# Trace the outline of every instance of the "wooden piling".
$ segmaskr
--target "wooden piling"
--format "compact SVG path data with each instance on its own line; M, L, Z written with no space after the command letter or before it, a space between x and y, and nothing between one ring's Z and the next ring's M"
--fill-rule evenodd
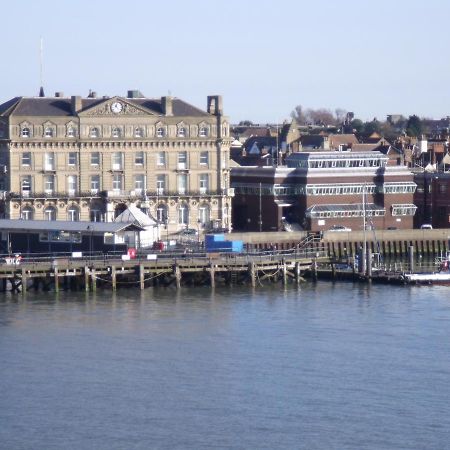
M116 291L117 287L117 280L116 267L114 266L111 267L111 271L112 289L114 291Z
M85 291L88 292L90 287L89 286L89 267L85 266L84 269L84 273L85 287Z
M144 265L142 264L140 264L139 269L140 285L140 289L143 290L144 290L145 286L145 272Z
M54 288L56 293L60 292L59 291L59 283L58 272L58 268L56 267L54 267L53 276L54 274Z

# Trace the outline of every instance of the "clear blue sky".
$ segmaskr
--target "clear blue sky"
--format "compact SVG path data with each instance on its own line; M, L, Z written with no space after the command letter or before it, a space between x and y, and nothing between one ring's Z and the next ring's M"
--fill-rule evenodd
M21 95L36 95L39 88L39 39L44 38L44 84L47 95L61 90L67 95L86 95L90 88L102 95L124 95L128 89L140 89L147 97L158 97L169 92L202 108L206 106L206 95L223 94L225 112L234 123L247 118L256 122L280 121L288 117L297 104L309 107L343 108L352 111L361 119L383 118L390 113L416 114L436 118L450 115L450 39L449 34L450 0L378 0L374 1L356 0L257 0L189 0L121 0L35 0L11 1L1 0L2 10L1 31L3 35L0 102Z

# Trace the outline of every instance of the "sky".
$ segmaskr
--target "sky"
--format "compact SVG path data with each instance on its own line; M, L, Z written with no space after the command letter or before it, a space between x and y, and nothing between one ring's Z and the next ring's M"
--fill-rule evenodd
M233 123L248 119L255 123L280 122L288 118L297 104L307 108L346 109L362 120L384 120L387 114L416 114L423 117L438 118L450 115L450 38L448 34L449 0L313 0L188 0L24 0L20 1L0 0L2 15L0 28L3 39L0 96L1 103L13 97L38 95L40 83L40 38L43 40L43 80L46 96L60 90L67 96L78 95L86 96L90 88L100 95L126 95L127 90L138 89L146 96L155 98L169 94L205 109L207 95L223 95L224 111Z

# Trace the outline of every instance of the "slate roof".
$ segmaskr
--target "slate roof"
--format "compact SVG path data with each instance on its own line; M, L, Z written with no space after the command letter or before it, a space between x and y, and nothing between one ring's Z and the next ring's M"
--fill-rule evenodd
M125 229L138 231L144 229L137 225L129 222L101 222L79 221L59 221L33 220L11 219L0 219L0 230L8 232L27 232L56 231L79 232L86 234L93 234L116 233Z
M0 105L0 115L9 116L9 115L22 116L72 116L71 107L71 99L60 97L15 97ZM198 117L211 115L206 112L178 98L173 98L172 108L174 116L194 116ZM132 98L120 97L125 101L138 106L142 106L159 115L163 115L161 104L161 99L137 98ZM82 111L83 111L114 97L110 97L102 98L82 98Z

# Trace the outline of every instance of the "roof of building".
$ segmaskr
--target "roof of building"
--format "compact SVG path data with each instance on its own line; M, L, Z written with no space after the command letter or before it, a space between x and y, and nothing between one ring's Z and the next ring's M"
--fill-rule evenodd
M156 226L156 221L150 217L141 210L136 205L132 204L120 214L115 218L114 222L119 223L132 223L141 227Z
M350 145L358 144L359 142L357 138L354 134L333 134L329 136L330 146L331 147L336 148L340 146L338 145L347 145L352 144Z
M7 116L72 116L71 102L71 98L65 97L15 97L0 105L0 115ZM178 98L172 98L172 111L174 116L209 116L210 114ZM162 110L161 99L117 97L125 102L137 105L145 108L157 115L164 115ZM100 98L81 98L82 107L81 112L116 97L102 97Z
M83 234L93 234L116 233L123 230L136 231L141 231L143 228L136 224L123 222L101 222L79 221L57 221L35 220L11 219L0 219L0 230L8 232L33 232L56 231L79 232Z

